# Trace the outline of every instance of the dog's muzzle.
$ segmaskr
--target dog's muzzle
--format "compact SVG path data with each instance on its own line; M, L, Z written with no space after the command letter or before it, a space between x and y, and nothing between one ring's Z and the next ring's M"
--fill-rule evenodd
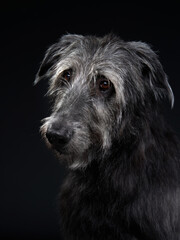
M59 152L60 153L64 153L66 147L70 141L72 137L73 133L73 132L66 124L62 124L54 122L48 128L46 133L46 137L53 148Z

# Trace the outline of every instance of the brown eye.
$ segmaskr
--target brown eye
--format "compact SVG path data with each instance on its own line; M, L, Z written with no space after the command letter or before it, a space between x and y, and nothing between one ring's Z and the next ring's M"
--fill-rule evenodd
M67 69L69 70L65 70L62 74L62 78L67 81L70 81L72 76L72 69Z
M106 78L107 77L102 76L98 76L97 80L98 80L99 85L99 89L101 92L108 91L112 86L112 85L111 81Z
M113 83L107 78L103 75L97 75L96 78L96 92L97 96L103 97L107 99L111 97L112 97L113 94L115 94L115 89Z
M111 86L111 82L108 80L104 80L100 82L99 87L100 91L107 91Z

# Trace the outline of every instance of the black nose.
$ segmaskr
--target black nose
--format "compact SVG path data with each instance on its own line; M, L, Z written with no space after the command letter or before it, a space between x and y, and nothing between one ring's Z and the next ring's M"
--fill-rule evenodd
M56 148L54 149L60 150L65 147L70 140L72 135L72 132L68 129L64 127L60 126L59 125L57 129L57 127L53 127L53 125L50 127L49 127L46 133L46 136L48 140L53 146L54 147Z

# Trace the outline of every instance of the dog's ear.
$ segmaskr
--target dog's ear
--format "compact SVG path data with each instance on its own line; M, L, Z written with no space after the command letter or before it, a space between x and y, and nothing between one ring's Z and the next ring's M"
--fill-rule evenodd
M168 82L168 79L166 73L165 73L156 53L151 49L149 45L141 42L131 42L131 44L134 48L136 56L137 57L140 64L141 72L144 83L147 89L152 91L156 100L161 99L167 96L171 104L172 108L174 104L174 96L171 88Z
M56 62L58 61L60 57L59 54L55 54L58 52L59 47L56 42L56 44L54 44L47 50L44 58L36 75L35 81L34 84L38 83L41 79L46 78L48 78L51 71Z
M41 79L47 78L49 79L52 75L53 69L55 68L56 64L61 58L62 53L65 48L70 44L70 41L67 41L66 39L68 35L65 35L61 37L58 42L49 47L48 50L47 50L44 58L36 75L36 76L34 84L38 83Z
M74 34L67 34L63 36L62 36L57 43L53 44L47 51L43 60L41 64L34 83L35 84L44 78L51 78L53 71L55 68L58 61L67 54L68 49L76 43L81 41L83 38L83 36Z

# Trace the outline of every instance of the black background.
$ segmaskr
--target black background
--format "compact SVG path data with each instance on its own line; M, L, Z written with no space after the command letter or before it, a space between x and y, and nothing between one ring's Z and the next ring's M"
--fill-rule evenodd
M39 134L40 120L48 115L48 101L44 96L47 89L47 82L40 82L37 86L33 87L34 78L46 49L63 34L68 33L102 35L113 31L125 40L140 40L151 44L158 54L166 72L175 95L175 105L172 111L167 105L166 118L180 137L179 115L180 99L180 82L179 78L180 62L180 21L178 1L163 1L162 5L148 1L141 2L135 1L124 3L120 1L107 1L101 2L82 1L78 2L48 1L43 1L17 1L7 2L0 6L1 56L0 94L1 98L1 156L0 179L1 186L0 209L0 237L7 239L60 239L59 220L56 201L59 189L65 174L65 170L46 147Z

